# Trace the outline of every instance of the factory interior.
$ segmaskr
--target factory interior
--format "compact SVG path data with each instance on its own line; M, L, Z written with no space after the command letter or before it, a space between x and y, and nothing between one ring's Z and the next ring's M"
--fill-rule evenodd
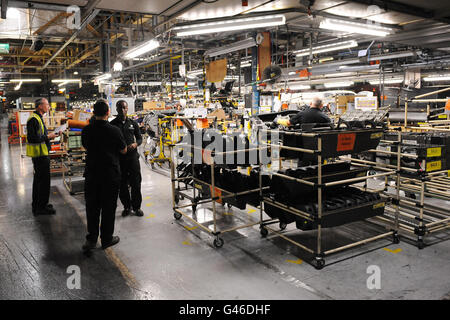
M0 46L0 300L121 300L196 301L232 301L234 306L215 310L225 316L275 316L274 309L256 309L265 301L336 300L450 300L450 20L450 2L439 0L126 0L54 0L21 1L1 0ZM113 177L121 186L102 208L101 235L97 243L87 238L92 196L110 188ZM133 169L123 167L128 158L116 148L110 155L120 166L120 173L107 177L109 161L92 170L93 159L106 159L102 151L125 141L126 153L135 155ZM39 159L49 160L50 188L45 210L35 209L35 199L42 191ZM118 136L105 134L96 151L92 143L101 122ZM40 123L36 130L46 138L37 154L30 123ZM113 240L106 241L107 208L112 208ZM107 105L107 118L100 120L100 106ZM182 307L171 310L180 316L190 311ZM201 308L191 310L199 319L205 317ZM47 111L40 111L48 100Z

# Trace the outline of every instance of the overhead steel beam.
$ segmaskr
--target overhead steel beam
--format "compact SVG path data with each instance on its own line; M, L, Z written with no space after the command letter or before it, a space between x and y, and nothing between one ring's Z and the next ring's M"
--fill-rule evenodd
M42 68L42 70L43 70L48 67L48 66L53 59L57 56L75 39L80 33L92 20L100 11L100 9L94 9L84 20L81 24L80 26L64 44L56 51L50 59L46 62ZM95 1L98 2L100 1Z
M36 30L33 34L37 35L44 31L49 27L59 20L59 19L63 17L67 17L71 15L71 14L65 12L61 12L55 16L40 27Z
M394 11L415 16L428 19L432 19L438 21L446 23L450 23L450 18L445 18L439 17L437 12L423 8L407 4L386 0L351 0L349 1L361 4L372 5L376 5L382 9L386 11Z
M50 11L62 11L66 12L68 6L64 5L53 4L47 3L42 3L31 1L13 1L9 1L9 7L27 9L47 10Z
M8 0L1 0L1 19L6 19L8 4Z

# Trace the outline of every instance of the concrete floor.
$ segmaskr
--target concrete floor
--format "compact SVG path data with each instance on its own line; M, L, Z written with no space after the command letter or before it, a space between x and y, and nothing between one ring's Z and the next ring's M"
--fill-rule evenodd
M427 241L434 243L419 251L409 239L394 245L388 238L326 258L326 267L322 270L317 270L307 262L311 259L304 251L282 239L271 235L261 239L258 226L247 228L224 234L225 245L219 249L214 248L210 236L184 218L178 221L173 218L170 183L167 177L154 172L142 164L143 183L142 188L144 217L120 217L122 207L119 200L116 222L116 234L121 237L121 243L104 251L97 249L89 259L80 252L85 236L85 211L83 195L70 196L58 175L52 178L51 200L57 211L57 215L33 217L31 210L32 163L30 159L20 157L18 146L8 146L5 118L1 126L0 193L0 299L279 299L283 300L304 299L444 299L450 293L450 232L445 232ZM324 232L325 247L330 248L385 231L375 225L360 222L338 228L328 229ZM226 227L258 220L259 211L249 207L245 210L220 208L225 214L219 218L218 225ZM81 271L81 289L67 289L67 268L71 265L78 265ZM381 272L381 289L367 289L367 267L377 265ZM314 232L302 232L288 225L293 240L313 244ZM199 206L196 217L207 225L211 223L211 211Z

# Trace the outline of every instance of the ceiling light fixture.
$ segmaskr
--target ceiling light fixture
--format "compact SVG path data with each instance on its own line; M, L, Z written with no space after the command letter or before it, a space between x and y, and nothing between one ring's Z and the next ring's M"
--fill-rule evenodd
M326 18L321 22L319 28L324 29L353 33L365 34L370 35L383 37L393 32L392 28L385 27L373 24L369 24L354 22L332 19Z
M40 82L43 80L39 79L33 79L29 78L31 79L11 79L8 81L12 83L15 82L23 83L26 82Z
M423 80L428 82L435 81L450 81L450 74L445 74L447 75L441 75L424 77Z
M53 79L52 82L55 83L72 83L79 82L82 80L80 79Z
M14 87L15 92L16 91L20 89L22 84L22 81L18 81L20 82Z
M338 82L324 83L325 88L329 88L344 87L348 87L353 85L353 82L351 81L348 81L344 82Z
M253 47L257 45L257 44L254 38L248 38L234 43L217 48L210 49L205 52L205 56L209 57L213 57L245 49Z
M398 84L403 83L404 80L399 78L394 78L392 79L387 79L381 80L381 83L388 84ZM378 79L376 80L369 80L369 83L372 85L378 85L380 84L380 80Z
M246 18L241 18L194 24L174 27L173 29L178 37L204 34L221 32L243 30L266 27L282 25L286 24L286 19L284 15L272 15L268 16L261 16Z
M113 66L113 71L118 72L122 71L123 67L123 65L120 61L116 61Z
M122 55L123 55L124 59L132 59L142 55L155 49L159 47L160 45L158 41L154 39L152 39L141 44L124 52Z
M312 54L316 54L326 52L336 51L338 50L356 47L359 46L357 42L353 40L349 40L351 41L346 41L335 43L312 47L312 49L308 48L294 51L297 57L306 56L308 56L312 50Z

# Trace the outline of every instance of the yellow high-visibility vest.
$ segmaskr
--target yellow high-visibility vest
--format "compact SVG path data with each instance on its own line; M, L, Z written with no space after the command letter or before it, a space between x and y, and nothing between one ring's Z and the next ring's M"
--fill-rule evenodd
M26 155L33 158L38 157L44 156L48 156L48 150L47 146L45 142L36 143L32 143L28 142L28 138L27 136ZM44 125L40 116L35 113L32 113L29 118L28 120L29 122L32 118L36 118L40 125L40 129L38 133L39 135L43 136L45 131L44 129Z

